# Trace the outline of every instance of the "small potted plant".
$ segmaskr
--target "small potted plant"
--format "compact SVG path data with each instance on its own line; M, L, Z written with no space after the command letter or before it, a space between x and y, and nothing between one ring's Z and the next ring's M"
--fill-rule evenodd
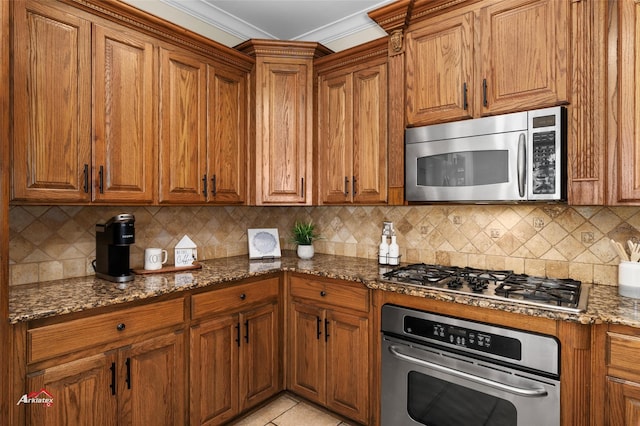
M302 259L311 259L314 255L314 251L313 240L320 238L315 229L315 225L310 221L305 223L303 222L296 221L292 229L293 236L292 241L297 244L297 254Z

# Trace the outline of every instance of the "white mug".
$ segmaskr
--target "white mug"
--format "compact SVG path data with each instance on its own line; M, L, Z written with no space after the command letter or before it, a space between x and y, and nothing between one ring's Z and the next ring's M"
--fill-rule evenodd
M145 257L144 270L157 270L162 268L162 265L166 263L168 255L167 251L160 248L146 248L145 251Z

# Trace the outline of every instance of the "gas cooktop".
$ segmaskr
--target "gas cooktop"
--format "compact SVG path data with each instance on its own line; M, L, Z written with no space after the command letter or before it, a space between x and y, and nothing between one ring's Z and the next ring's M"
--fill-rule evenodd
M510 301L532 305L539 307L576 313L585 311L588 297L588 285L584 285L579 281L571 279L562 279L544 278L515 273L511 271L484 270L466 267L451 267L419 263L396 268L381 275L383 280L398 283L436 289L450 292L489 298L504 301Z

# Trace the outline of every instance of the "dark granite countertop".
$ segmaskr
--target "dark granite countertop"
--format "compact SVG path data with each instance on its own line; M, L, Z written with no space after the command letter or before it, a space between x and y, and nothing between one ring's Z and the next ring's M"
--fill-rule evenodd
M250 261L247 255L201 261L202 269L157 274L137 275L133 281L123 284L114 283L91 276L10 287L9 310L9 322L15 323L113 305L196 288L211 287L233 281L280 271L291 271L324 277L359 282L370 288L428 298L552 319L572 321L585 324L605 322L640 327L640 299L620 298L616 286L592 285L587 312L577 314L550 310L514 303L503 303L488 299L379 281L380 268L376 260L320 254L316 254L312 260L300 260L294 252L284 251L282 258L266 262Z

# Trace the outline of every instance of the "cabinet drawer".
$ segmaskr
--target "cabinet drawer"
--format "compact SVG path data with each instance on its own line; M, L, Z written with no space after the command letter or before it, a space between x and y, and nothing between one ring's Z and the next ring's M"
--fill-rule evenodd
M28 362L35 362L83 349L151 331L184 323L184 312L183 297L169 301L150 303L145 305L58 323L27 330Z
M192 319L199 318L213 314L235 310L242 310L244 306L248 306L270 299L274 299L278 297L279 293L279 278L273 278L265 280L246 284L241 284L226 288L198 294L192 296Z
M640 336L634 336L609 332L607 341L608 365L610 369L615 369L613 375L624 378L632 379L636 379L640 378Z
M292 277L290 282L291 284L291 295L295 298L303 298L321 303L360 311L367 312L369 308L369 290L363 286L341 284L338 282L333 282L310 279L299 277Z

